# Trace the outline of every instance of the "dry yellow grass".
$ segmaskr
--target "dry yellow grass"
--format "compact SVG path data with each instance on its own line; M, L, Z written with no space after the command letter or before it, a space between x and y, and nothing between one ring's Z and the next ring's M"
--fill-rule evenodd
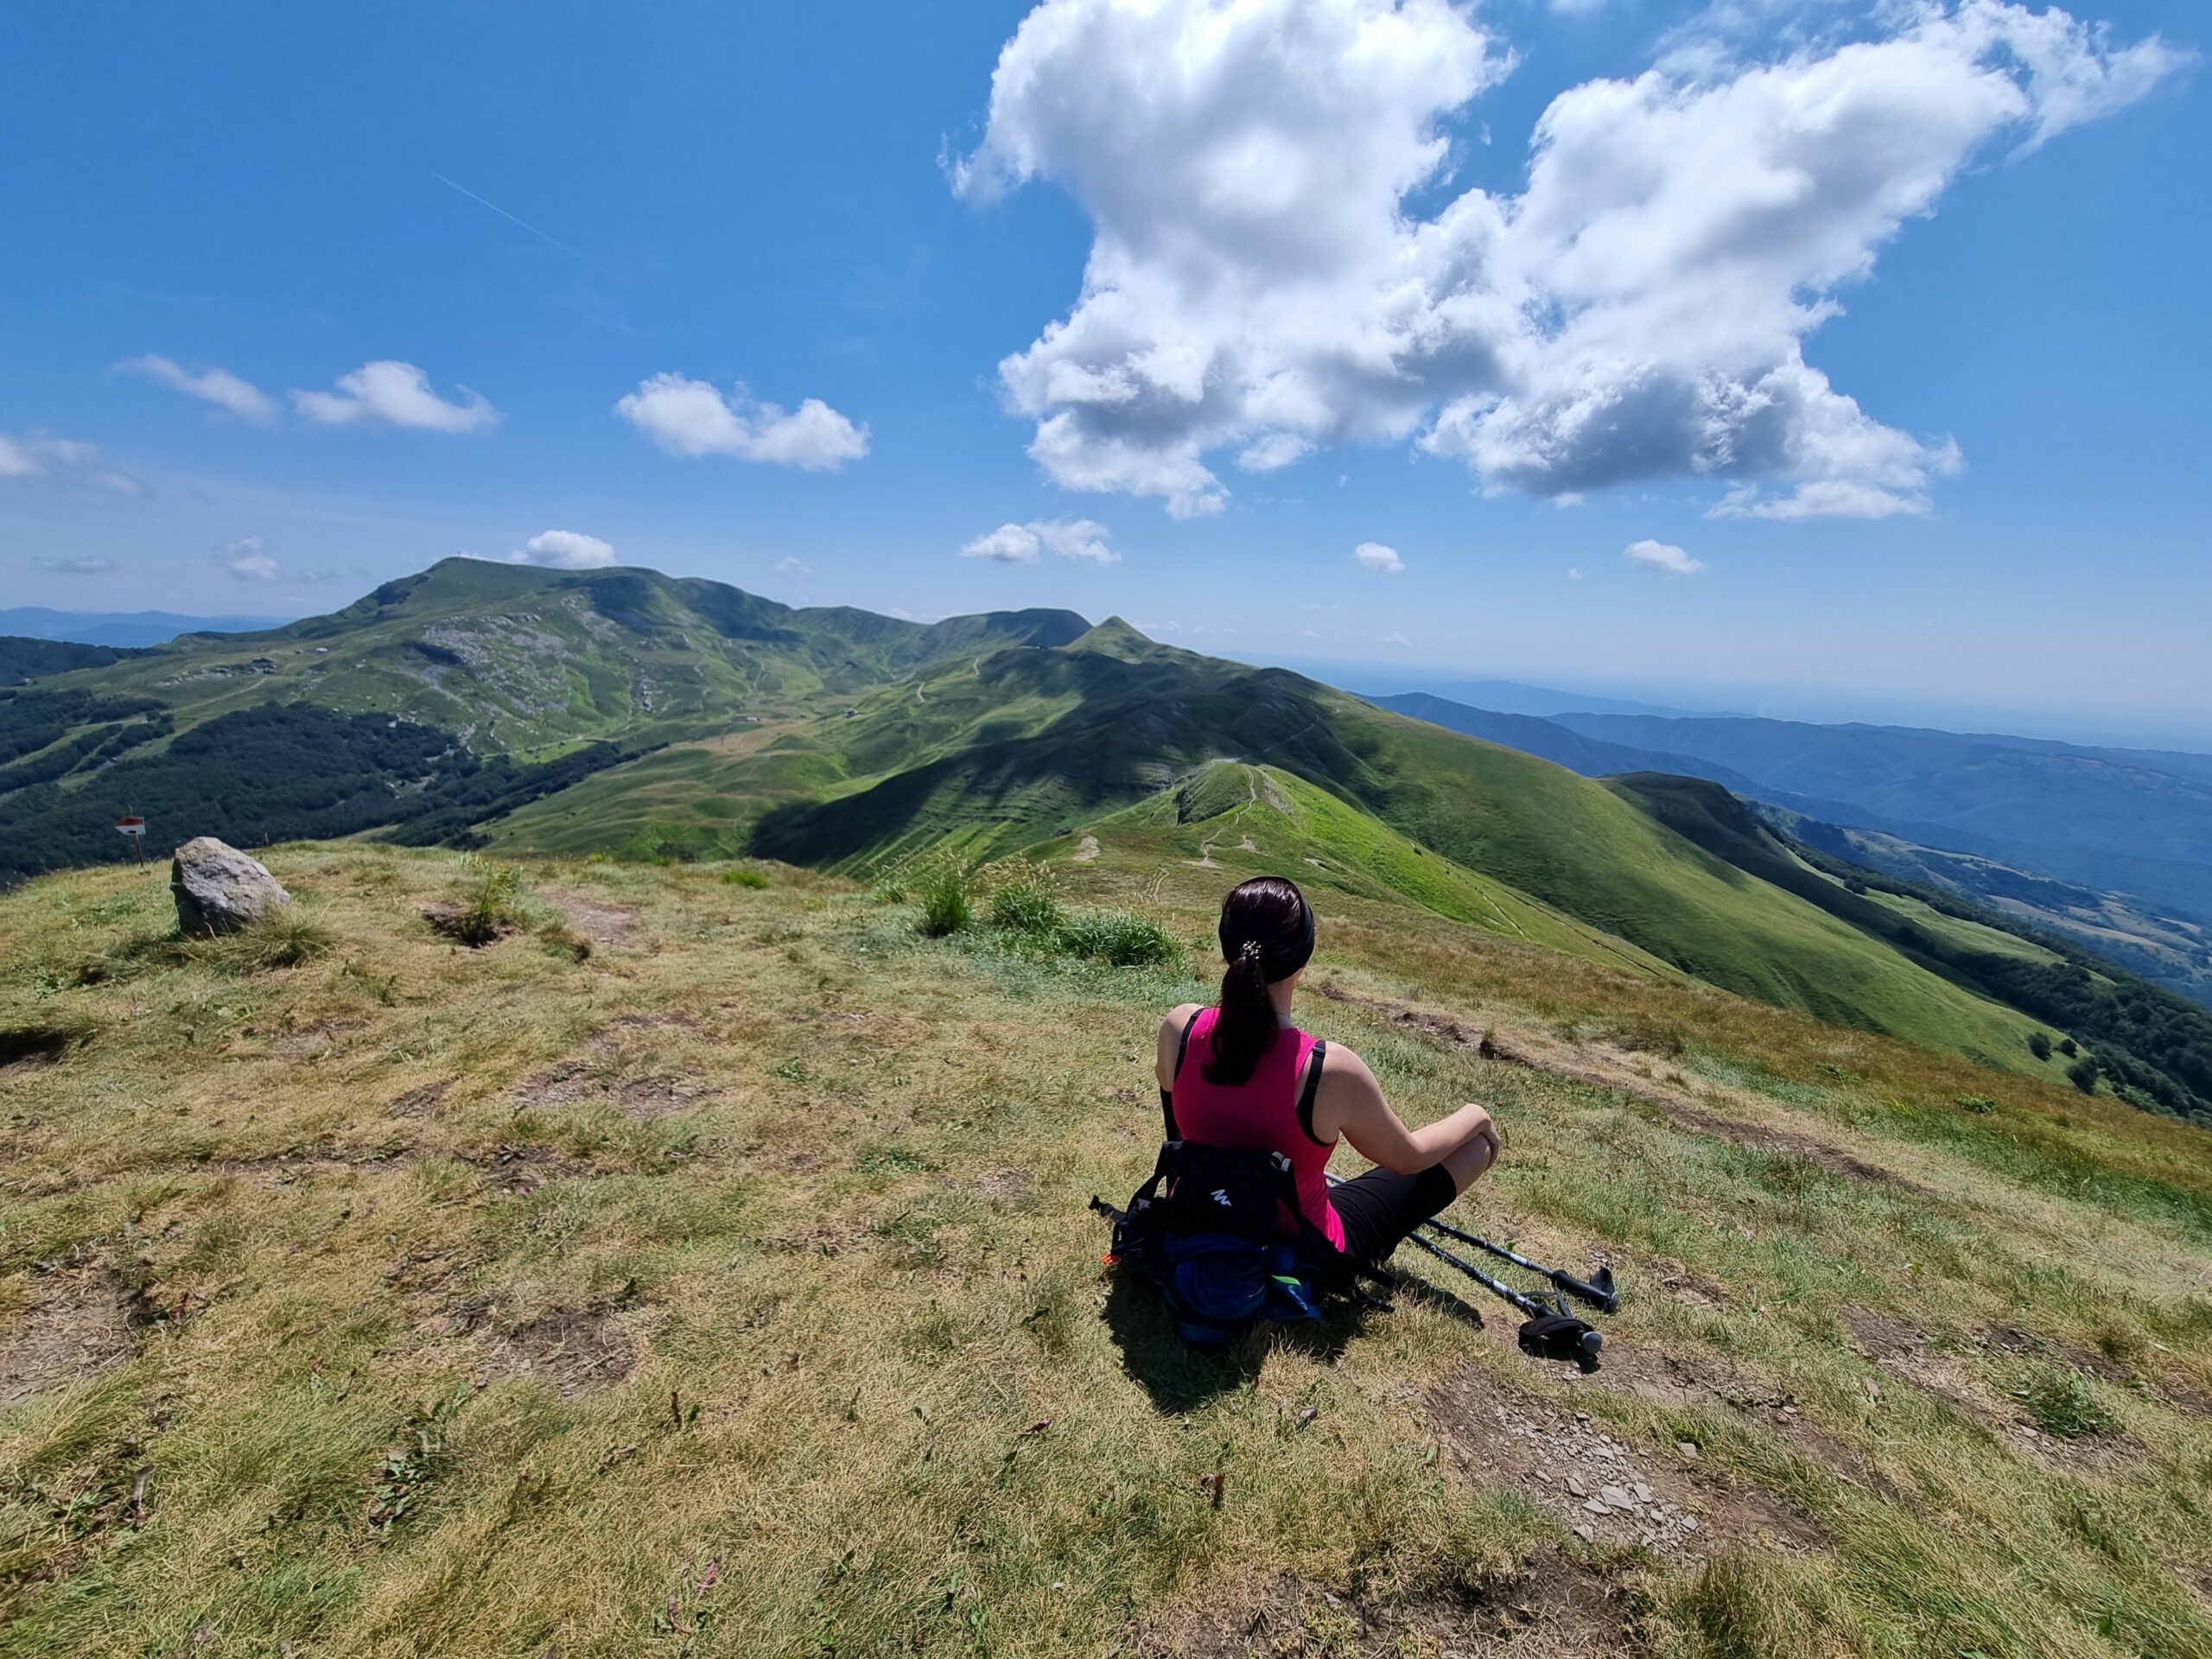
M542 919L561 910L590 954L524 931L479 951L452 945L421 918L466 880L450 855L297 846L269 855L325 945L291 967L171 945L159 873L104 869L0 897L0 1104L8 1133L0 1224L0 1655L541 1656L1204 1652L2212 1655L2212 1186L2201 1134L1681 984L1630 977L1357 900L1332 905L1308 1024L1367 1054L1409 1116L1484 1097L1508 1128L1509 1160L1460 1214L1572 1265L1609 1258L1630 1292L1594 1376L1522 1357L1507 1311L1446 1274L1388 1313L1254 1340L1224 1360L1183 1351L1146 1299L1108 1281L1090 1194L1122 1195L1148 1167L1158 1127L1146 1056L1159 1009L1204 988L1179 970L1102 969L916 934L912 910L791 870L753 891L701 870L524 864ZM1196 884L1143 898L1195 945L1217 894ZM1645 1484L1637 1510L1592 1516L1566 1482ZM1135 898L1137 874L1071 868L1072 893Z

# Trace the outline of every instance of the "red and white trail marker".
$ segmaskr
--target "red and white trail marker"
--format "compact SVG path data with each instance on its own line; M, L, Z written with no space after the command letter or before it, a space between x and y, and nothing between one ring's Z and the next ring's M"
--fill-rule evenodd
M130 813L118 818L115 826L119 833L130 839L135 852L143 858L143 843L145 832L145 822L143 817Z

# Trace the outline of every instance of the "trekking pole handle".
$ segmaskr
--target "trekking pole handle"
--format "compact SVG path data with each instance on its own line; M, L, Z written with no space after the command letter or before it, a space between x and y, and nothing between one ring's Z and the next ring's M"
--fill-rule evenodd
M1618 1294L1613 1287L1610 1268L1600 1268L1599 1282L1587 1281L1560 1269L1547 1269L1550 1280L1559 1289L1592 1304L1605 1313L1617 1313L1619 1306Z

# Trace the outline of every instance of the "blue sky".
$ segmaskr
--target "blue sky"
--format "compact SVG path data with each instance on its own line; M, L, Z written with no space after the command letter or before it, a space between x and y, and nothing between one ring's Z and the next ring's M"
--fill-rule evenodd
M936 613L1041 603L1125 615L1173 641L1248 657L1374 661L1840 715L1932 717L2212 743L2205 266L2212 130L2190 13L2130 0L2064 15L2003 5L1511 1L1255 0L1226 24L1196 1L909 7L16 7L0 37L0 603L298 615L451 552L638 563L805 601Z

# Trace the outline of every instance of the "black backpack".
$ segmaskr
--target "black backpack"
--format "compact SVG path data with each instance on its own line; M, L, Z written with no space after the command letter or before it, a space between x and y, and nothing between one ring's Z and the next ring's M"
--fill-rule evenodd
M1306 1217L1300 1205L1293 1165L1284 1154L1258 1149L1232 1148L1177 1139L1164 1142L1153 1173L1120 1211L1095 1198L1091 1205L1115 1223L1109 1261L1135 1271L1157 1287L1187 1341L1221 1344L1262 1320L1287 1322L1319 1319L1321 1296L1337 1294L1376 1302L1359 1283L1363 1277L1390 1287L1391 1276L1349 1257ZM1281 1221L1286 1212L1295 1220L1296 1233L1286 1236Z

